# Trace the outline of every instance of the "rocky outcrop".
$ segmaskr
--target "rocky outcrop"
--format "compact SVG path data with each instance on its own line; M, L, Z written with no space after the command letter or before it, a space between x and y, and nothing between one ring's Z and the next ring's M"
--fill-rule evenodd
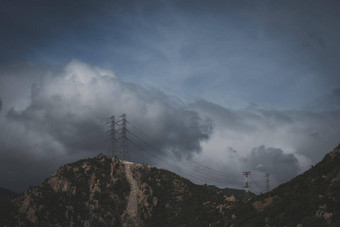
M257 211L263 211L264 209L265 208L271 205L273 200L273 197L268 197L263 200L265 201L256 201L252 203L254 207Z
M83 160L63 166L40 186L31 188L20 196L14 201L17 211L14 217L17 226L35 225L46 226L68 226L71 221L82 226L89 226L94 223L100 223L107 226L122 225L121 215L125 211L130 190L130 185L126 177L125 170L125 165L116 158L109 158L103 155L100 155L95 158Z

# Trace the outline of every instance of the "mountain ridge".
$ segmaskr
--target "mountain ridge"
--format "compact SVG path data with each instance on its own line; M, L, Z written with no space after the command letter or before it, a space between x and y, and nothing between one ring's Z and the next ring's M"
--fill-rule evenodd
M211 200L222 201L228 199L230 204L240 199L228 193L227 189L223 192L212 186L202 185L197 185L169 171L152 167L146 164L138 164L122 161L101 154L91 159L83 159L73 163L62 166L50 177L45 180L41 185L32 187L13 200L11 209L7 211L8 215L0 221L5 226L34 226L38 225L51 226L66 226L72 220L82 226L88 226L92 223L98 223L103 226L113 225L119 226L143 225L148 226L158 223L164 226L177 222L180 226L186 223L186 218L196 211L200 211L203 216L196 221L209 223L202 218L205 216L216 216L219 212L211 208L222 204L210 203Z
M32 187L21 194L9 204L0 221L3 226L67 226L72 221L78 226L90 226L94 224L100 226L246 226L340 226L340 144L330 153L326 154L322 160L310 169L286 183L280 185L269 192L244 200L238 195L234 189L219 189L213 186L203 185L197 185L167 170L160 169L144 164L137 164L108 157L102 154L95 157L64 165L48 178L39 186Z

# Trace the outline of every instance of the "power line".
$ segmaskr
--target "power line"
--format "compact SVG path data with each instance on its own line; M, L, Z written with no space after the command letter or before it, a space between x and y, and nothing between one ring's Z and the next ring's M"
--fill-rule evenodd
M145 152L146 152L151 155L149 158L150 159L155 159L155 154L150 152L145 148L144 147L137 144L130 140L129 140L131 144ZM191 178L196 180L200 182L204 182L203 181L202 179L197 177L197 175L193 175L189 173L184 171L181 172L186 174L185 175L192 177ZM160 162L164 164L171 165L173 165L173 163L171 163L166 160L162 159L159 159L155 162ZM183 170L184 169L179 166L175 166L178 168L178 167L182 170ZM137 154L139 153L137 152L136 152Z
M135 155L139 155L140 157L147 157L142 155L147 155L148 160L152 160L156 163L160 163L164 166L171 167L176 171L200 182L203 182L209 180L225 182L226 173L201 164L192 160L191 161L176 158L169 154L165 157L163 153L161 153L165 145L157 141L150 136L143 130L133 127L133 131L129 131L127 127L129 123L126 118L126 114L122 114L119 118L118 122L113 115L107 123L110 126L109 135L110 133L111 155L118 154L120 159L125 160L129 152L133 152ZM43 157L47 160L55 159L55 156L51 157L49 152L41 151L42 147L54 142L55 142L54 138L34 145L26 149L32 149L40 152L37 157ZM79 141L72 143L75 144L84 142L84 139L92 139L102 136L97 134L94 138L92 135L93 133ZM128 147L129 143L143 152L136 152L134 149L128 150ZM20 167L12 169L7 169L7 173L16 171L24 166L20 165ZM64 137L64 139L70 139L72 142L76 136L69 135ZM29 165L29 162L24 164ZM18 159L22 158L20 155ZM11 161L16 161L15 159Z
M200 168L202 166L200 165L192 165L192 163L181 160L174 159L171 157L167 156L167 160L171 160L174 162L166 162L167 164L174 165L173 163L177 163L176 164L176 167L181 169L184 173L188 174L188 170L195 173L195 175L199 175L204 178L210 180L211 180L212 177L214 180L220 179L218 180L225 183L225 173L221 174L208 167L204 167L209 169L204 170ZM140 137L129 131L129 135L130 134L138 139L143 142L155 151L157 151L158 152L162 150L158 148L147 142ZM144 148L139 146L139 147L147 152L153 157L158 157L162 158L161 154L157 153L153 153ZM187 167L184 169L181 166ZM159 161L161 159L158 159L158 163ZM128 141L132 142L131 140ZM199 180L202 181L202 179Z
M195 170L199 169L203 171L208 172L214 175L220 175L224 178L226 174L225 173L211 168L196 162L192 161L192 160L189 162L185 160L180 160L181 164L182 163L187 166L194 166L191 164L195 164ZM129 132L130 134L139 139L156 151L158 151L158 152L162 150L160 147L154 146L155 142L153 144L138 136L130 131ZM148 137L151 138L151 137L147 135L148 134L144 132L143 135ZM179 160L175 159L172 159L176 162L179 162ZM233 175L236 177L236 176L234 173ZM135 125L134 128L135 129L136 129ZM137 130L140 131L141 133L141 130ZM160 144L159 142L158 144Z
M191 160L190 163L194 163L198 165L208 171L213 171L215 173L219 173L223 175L225 175L225 173L211 168L203 165L200 163L195 162ZM151 139L153 144L158 144L159 147L156 146L158 150L161 150L160 147L164 146L160 143L154 140L153 139L153 138L146 133L144 132L141 133L145 136L146 136ZM137 129L137 131L142 132L134 126L133 125L133 129ZM186 162L188 163L187 161L183 160L180 161Z

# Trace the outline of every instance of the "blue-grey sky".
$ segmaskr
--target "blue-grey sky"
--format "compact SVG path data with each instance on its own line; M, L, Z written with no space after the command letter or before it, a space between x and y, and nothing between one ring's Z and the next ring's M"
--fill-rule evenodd
M120 78L164 90L171 93L204 98L225 105L238 107L253 103L271 108L295 108L336 88L340 81L339 76L340 44L339 40L340 22L340 2L334 1L213 1L131 1L3 1L1 8L1 49L0 58L2 62L13 61L29 61L39 64L64 65L74 58L96 66L113 69Z
M339 143L340 109L340 1L321 1L317 0L301 1L238 0L186 1L165 0L161 1L57 0L2 0L0 6L0 125L7 131L0 133L0 144L5 156L11 151L47 140L52 141L47 149L59 151L60 155L70 154L74 159L84 156L72 156L77 151L85 150L90 155L106 147L90 140L80 145L69 140L70 135L82 141L88 139L83 131L100 134L103 130L99 122L113 114L126 113L137 126L148 129L149 133L159 141L164 152L169 154L188 153L187 158L216 167L234 176L247 168L258 173L259 182L263 173L271 170L274 184L282 183L321 159L324 154ZM195 182L216 184L222 186L240 187L241 179L223 182L208 175ZM8 176L2 175L8 187L23 189L28 183L12 184ZM189 171L160 164L154 164L174 170L183 175ZM32 173L26 178L37 184L44 175L37 177ZM23 152L35 164L40 156L31 156L33 152ZM60 160L53 168L71 159L59 156ZM21 171L17 171L11 170L14 175ZM279 159L282 165L275 164ZM12 161L6 163L13 166Z

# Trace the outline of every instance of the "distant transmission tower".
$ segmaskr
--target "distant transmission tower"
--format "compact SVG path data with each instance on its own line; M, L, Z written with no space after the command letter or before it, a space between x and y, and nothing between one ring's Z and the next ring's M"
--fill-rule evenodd
M120 129L119 127L120 138L119 136L120 141L120 145L121 145L119 158L123 160L125 160L127 157L127 153L128 145L127 140L128 142L127 136L127 132L128 132L127 128L127 124L129 123L126 119L126 114L124 114L120 116L120 120L118 121Z
M270 182L269 177L269 173L267 173L265 174L266 180L266 189L268 193L270 191L270 187L269 182Z
M245 178L245 185L243 187L245 190L245 199L249 198L249 192L251 188L248 178L251 174L251 172L249 171L244 171L246 172L242 172L242 174Z

